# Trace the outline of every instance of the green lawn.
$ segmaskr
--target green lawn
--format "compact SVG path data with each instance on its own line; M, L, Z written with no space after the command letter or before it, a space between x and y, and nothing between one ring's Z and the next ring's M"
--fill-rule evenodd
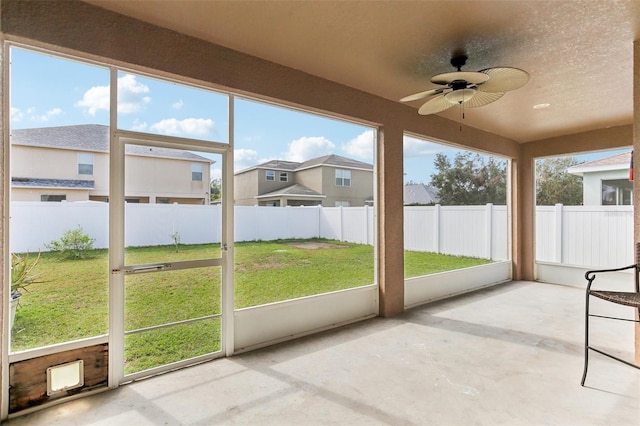
M125 279L125 330L134 330L158 324L214 315L205 321L184 324L126 337L126 356L129 372L219 349L219 319L215 315L220 313L220 267L131 275ZM242 308L374 283L373 247L325 240L245 242L235 244L235 308ZM12 350L16 351L105 334L108 328L108 254L106 250L93 250L87 259L61 260L53 253L42 253L38 269L48 282L34 285L22 297L12 332ZM127 264L134 264L217 257L220 252L219 245L181 245L177 254L172 246L127 248L125 255ZM405 277L411 277L489 263L487 260L418 252L405 252Z

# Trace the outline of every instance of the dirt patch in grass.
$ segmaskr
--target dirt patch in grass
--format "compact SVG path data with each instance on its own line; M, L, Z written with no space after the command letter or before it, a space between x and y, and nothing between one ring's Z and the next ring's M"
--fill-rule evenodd
M300 243L289 243L291 246L302 249L308 249L313 250L317 249L338 248L344 248L348 246L343 245L335 244L320 242L302 242Z

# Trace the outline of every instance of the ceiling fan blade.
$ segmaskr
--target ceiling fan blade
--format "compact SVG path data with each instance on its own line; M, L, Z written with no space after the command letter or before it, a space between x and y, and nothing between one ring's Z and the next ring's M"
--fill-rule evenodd
M444 96L445 95L441 95L436 97L429 100L420 107L418 111L419 115L427 115L437 113L445 110L454 106L455 105L448 101Z
M503 67L498 67L494 68L488 68L479 72L489 75L489 80L483 83L478 85L477 90L484 92L505 92L517 89L525 85L529 79L529 74L525 71L517 68Z
M445 90L447 88L437 88L439 89L434 89L422 92L407 96L401 99L400 98L400 102L407 102L416 100L424 98L438 94Z
M464 103L465 107L473 108L483 106L493 102L501 98L505 94L500 92L486 92L476 91L473 97L468 101Z
M481 72L476 72L456 71L458 72L453 72L436 75L431 78L431 82L435 84L447 85L453 82L458 80L465 81L469 84L480 84L490 79L485 73Z

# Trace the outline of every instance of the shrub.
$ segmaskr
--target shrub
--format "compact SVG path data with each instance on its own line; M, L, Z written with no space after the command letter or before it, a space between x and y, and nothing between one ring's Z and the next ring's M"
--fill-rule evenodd
M62 237L58 240L51 241L49 244L45 244L45 247L50 250L59 252L61 256L66 258L81 259L86 257L86 251L93 249L94 238L89 237L89 235L83 233L83 229L79 226L75 229L65 231Z

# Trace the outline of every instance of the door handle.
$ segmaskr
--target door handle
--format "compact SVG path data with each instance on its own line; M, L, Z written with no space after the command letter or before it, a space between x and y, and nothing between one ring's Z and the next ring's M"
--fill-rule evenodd
M121 268L112 270L112 273L117 274L115 273L133 274L137 273L154 272L173 268L171 263L160 263L158 264L153 264L130 266L125 266Z

